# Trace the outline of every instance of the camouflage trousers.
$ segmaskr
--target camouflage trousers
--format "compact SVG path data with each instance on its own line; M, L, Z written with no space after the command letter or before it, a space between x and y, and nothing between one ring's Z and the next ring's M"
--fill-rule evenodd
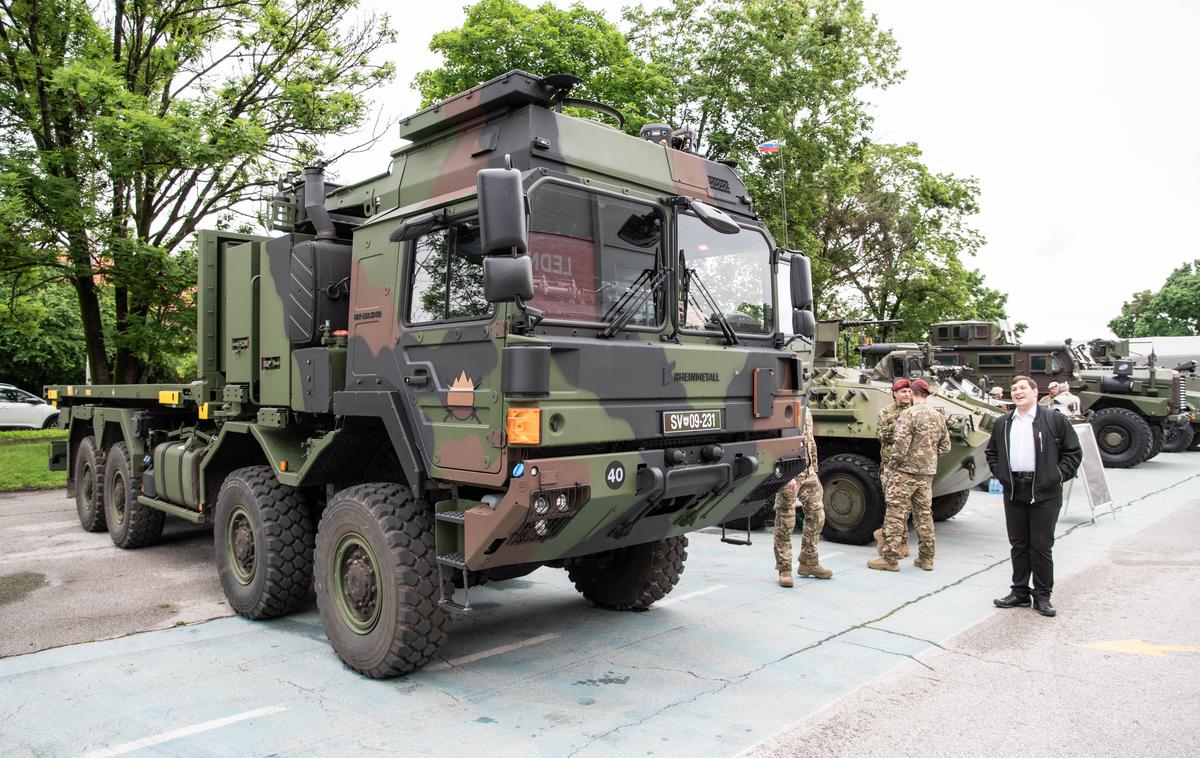
M774 547L776 566L779 573L790 573L792 558L791 536L796 524L796 506L799 501L803 517L802 539L799 563L807 565L817 565L819 561L817 545L825 520L823 501L823 489L815 471L802 474L790 483L796 487L792 491L790 486L786 486L777 493L775 504Z
M896 490L898 472L885 464L881 468L881 483L884 495L885 511L890 510L892 503L899 502L903 496ZM901 545L907 544L909 540L908 521L906 517L902 523Z
M898 560L902 541L907 535L907 520L911 512L918 537L920 558L930 560L934 558L934 525L931 508L933 476L896 471L892 473L891 493L888 498L883 530L884 541L883 558L893 562Z

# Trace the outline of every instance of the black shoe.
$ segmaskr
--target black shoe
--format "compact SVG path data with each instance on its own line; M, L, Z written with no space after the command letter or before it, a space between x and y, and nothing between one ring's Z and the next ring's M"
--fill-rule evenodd
M1019 596L1014 593L1010 593L1002 598L993 599L994 606L1001 608L1028 607L1031 605L1031 598L1027 596L1023 597Z
M1033 602L1033 606L1038 613L1044 616L1051 617L1056 616L1056 610L1051 604L1049 598L1035 598Z

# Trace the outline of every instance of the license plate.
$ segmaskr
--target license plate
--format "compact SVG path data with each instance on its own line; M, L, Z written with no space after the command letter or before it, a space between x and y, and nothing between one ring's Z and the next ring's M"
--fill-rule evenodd
M722 429L722 410L704 410L702 411L671 411L663 412L663 434L677 434L719 430Z

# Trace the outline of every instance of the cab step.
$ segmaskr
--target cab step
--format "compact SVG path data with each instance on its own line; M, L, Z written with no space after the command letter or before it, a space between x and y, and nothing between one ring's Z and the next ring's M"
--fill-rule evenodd
M465 556L461 553L451 553L437 556L440 589L439 606L447 611L461 613L468 613L472 611L469 599L469 576ZM455 591L451 585L449 595L445 594L448 586L446 571L461 571L463 587L462 586L463 602L459 603L454 600Z
M465 512L454 510L452 511L445 511L436 513L435 517L437 521L462 525L465 523Z

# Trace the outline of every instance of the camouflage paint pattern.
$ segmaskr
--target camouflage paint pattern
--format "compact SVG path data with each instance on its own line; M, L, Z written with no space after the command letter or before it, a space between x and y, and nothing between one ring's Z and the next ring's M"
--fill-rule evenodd
M891 489L894 499L890 498L884 520L883 531L884 543L881 557L893 563L900 559L903 548L907 543L907 522L911 514L918 537L920 559L932 560L935 552L934 535L934 524L932 514L932 476L896 471L892 474L894 480Z

